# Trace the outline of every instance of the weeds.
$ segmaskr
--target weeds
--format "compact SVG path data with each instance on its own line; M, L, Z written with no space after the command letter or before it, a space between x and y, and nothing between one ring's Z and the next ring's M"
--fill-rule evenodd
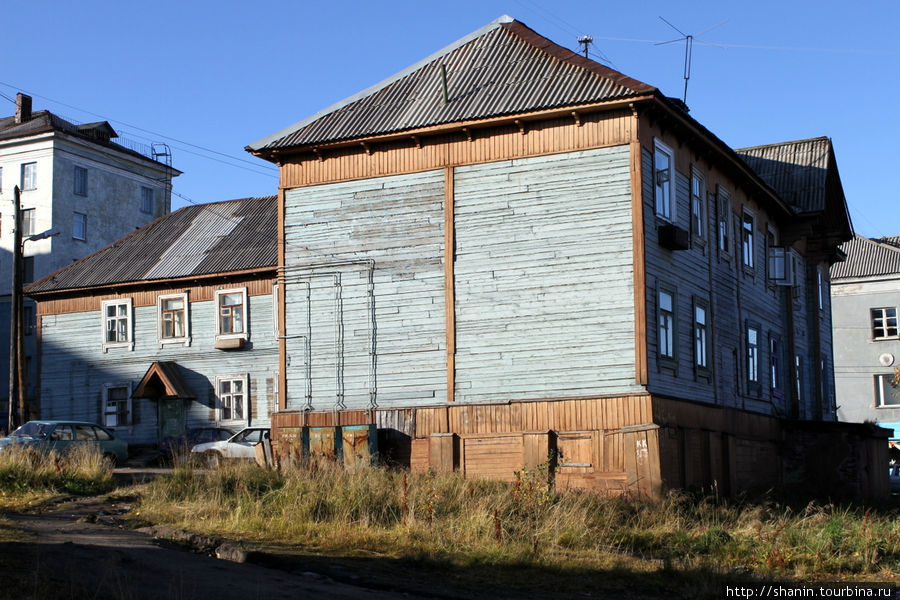
M24 445L7 447L0 454L0 505L11 509L60 494L93 495L110 491L114 486L112 467L101 455L97 449L89 447L78 448L64 454L59 454L55 451L47 452Z

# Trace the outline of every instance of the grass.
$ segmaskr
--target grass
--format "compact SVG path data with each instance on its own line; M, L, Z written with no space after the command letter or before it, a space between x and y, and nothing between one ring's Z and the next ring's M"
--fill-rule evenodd
M96 448L78 448L65 454L60 454L54 451L45 452L27 445L16 445L4 448L0 455L0 509L19 510L65 495L94 495L110 491L114 486L112 466L102 457Z
M448 572L464 583L531 589L538 585L560 592L577 592L597 584L592 576L602 572L604 589L633 580L662 589L675 585L712 585L746 576L791 580L892 580L900 570L900 512L895 508L876 509L815 503L799 507L774 501L722 500L714 496L673 493L656 503L575 492L554 492L546 485L546 473L523 471L514 484L464 479L457 475L413 474L377 468L346 471L328 463L315 463L305 470L281 472L244 465L199 472L184 464L145 488L136 518L153 523L164 523L195 532L313 555L363 559L379 558L403 571L412 562Z

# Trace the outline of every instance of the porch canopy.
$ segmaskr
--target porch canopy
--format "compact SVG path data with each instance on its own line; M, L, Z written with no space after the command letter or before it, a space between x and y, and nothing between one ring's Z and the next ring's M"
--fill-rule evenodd
M144 398L154 400L171 398L192 399L196 397L184 380L176 361L157 361L152 363L133 393L132 398Z

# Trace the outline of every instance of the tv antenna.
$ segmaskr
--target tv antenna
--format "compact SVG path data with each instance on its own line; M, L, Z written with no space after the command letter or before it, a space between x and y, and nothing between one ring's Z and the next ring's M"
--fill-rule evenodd
M583 51L585 58L589 58L588 57L589 46L593 43L593 37L590 35L582 35L577 38L578 43L583 46Z
M684 40L685 44L684 73L684 84L683 101L686 106L687 90L691 72L692 50L694 39L728 22L728 19L697 34L686 34L664 18L659 16L661 20L681 35L683 37L663 42L660 42L654 45L664 45ZM718 46L707 42L703 42L709 45Z

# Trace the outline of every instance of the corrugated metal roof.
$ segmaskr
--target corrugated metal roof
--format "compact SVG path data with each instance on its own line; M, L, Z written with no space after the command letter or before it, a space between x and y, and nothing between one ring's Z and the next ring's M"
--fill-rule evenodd
M105 286L138 281L167 279L263 268L275 268L277 264L276 242L277 238L277 205L275 196L269 196L190 206L164 216L100 250L36 282L27 289L28 293L36 293Z
M246 148L254 152L312 145L391 133L430 126L617 99L655 92L654 88L559 46L509 17L503 17L467 36L392 77L309 118L250 145ZM443 68L446 72L448 102L443 101Z
M827 175L830 167L831 141L826 137L814 138L738 149L734 150L759 176L799 213L821 211L826 207Z
M856 235L852 240L843 244L841 248L847 256L846 261L835 263L831 268L831 276L832 280L844 278L855 278L888 275L900 275L900 235L881 239L871 239Z

